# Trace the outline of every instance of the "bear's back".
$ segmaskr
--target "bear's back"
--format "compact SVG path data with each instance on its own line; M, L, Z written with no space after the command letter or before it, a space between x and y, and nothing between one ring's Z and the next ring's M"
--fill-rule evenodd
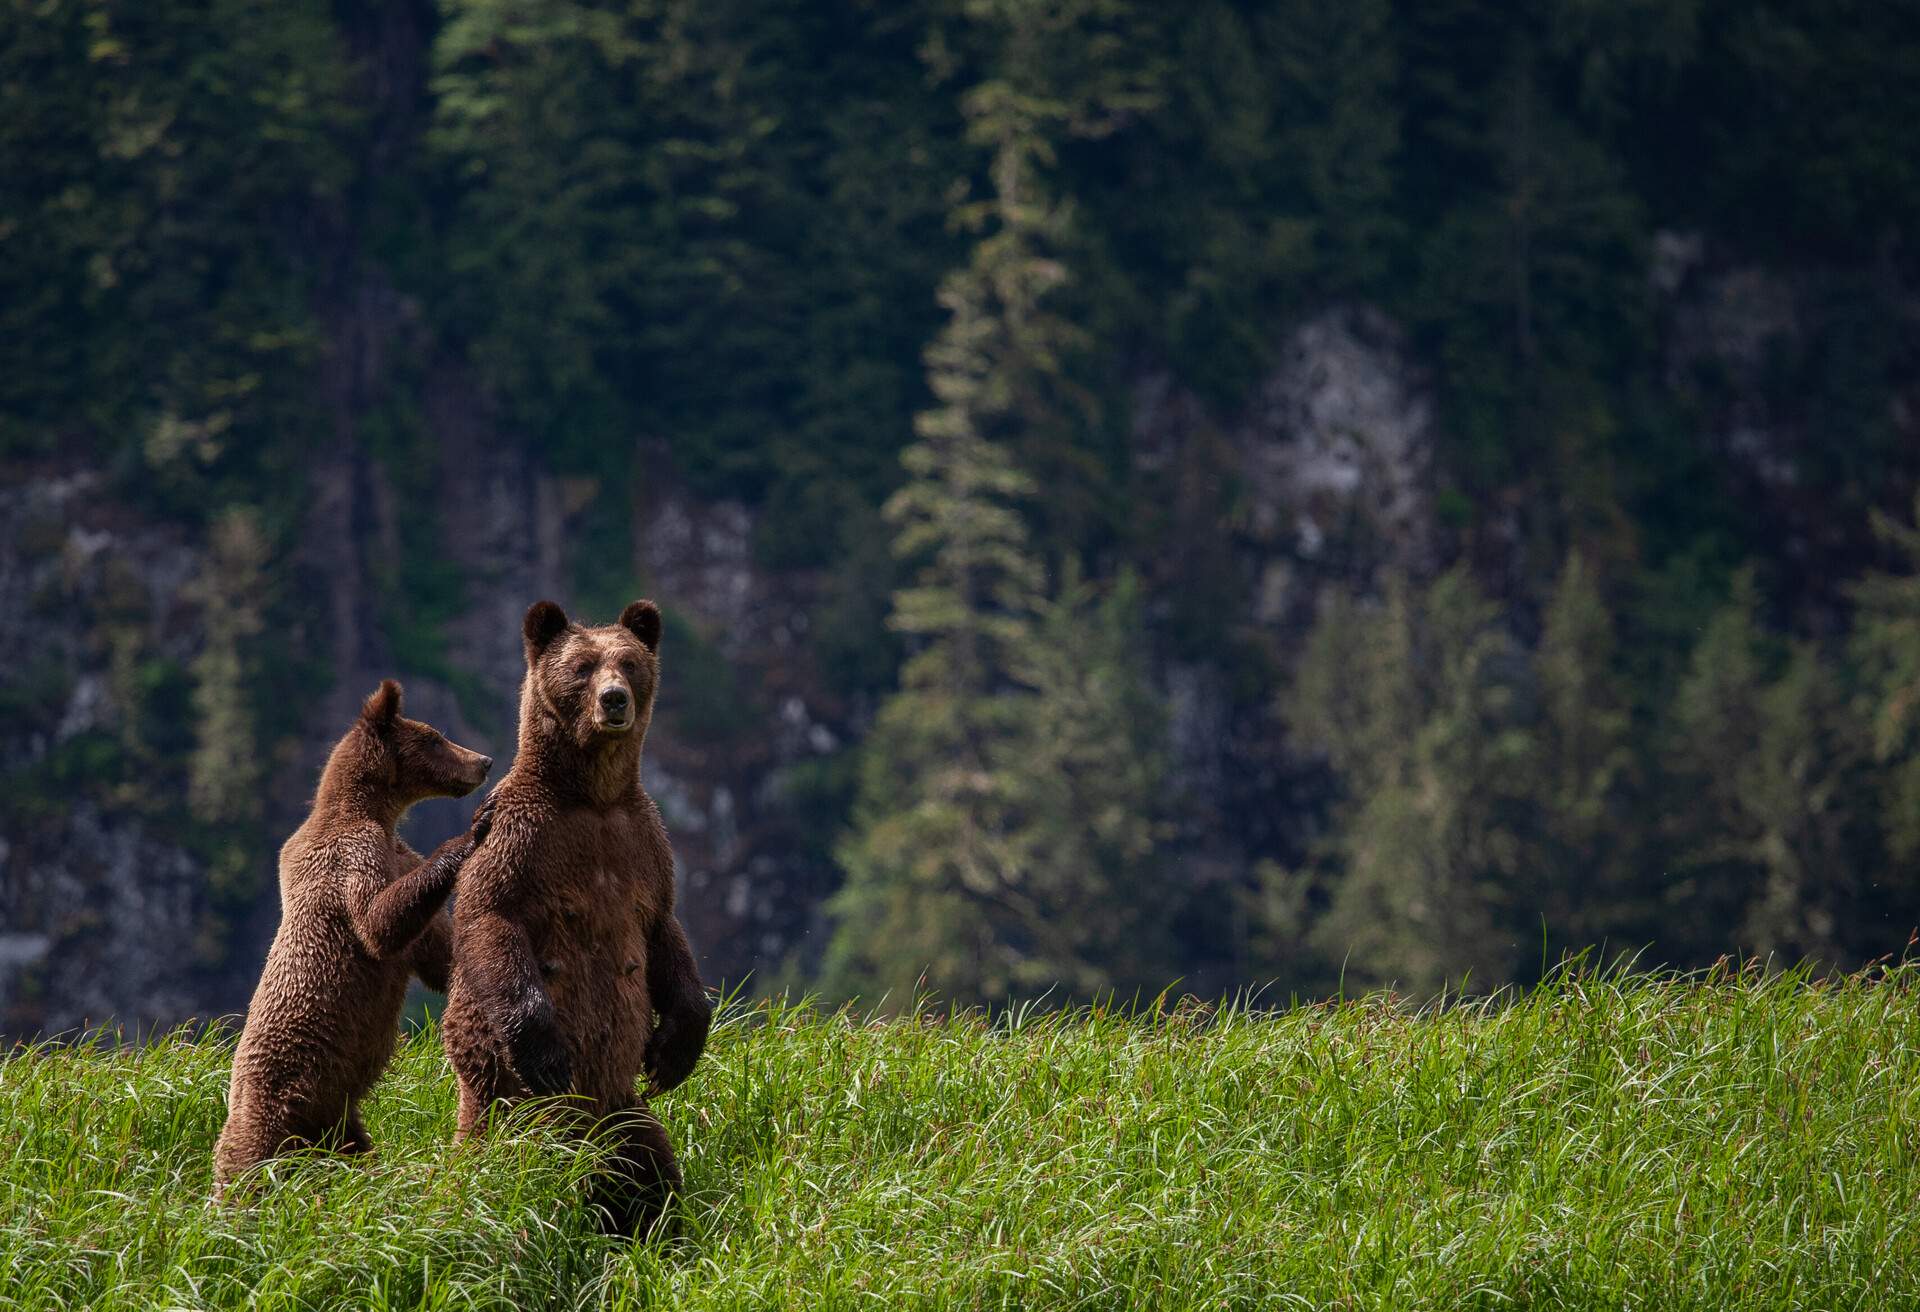
M377 823L347 824L310 817L281 848L280 873L282 916L246 1017L234 1067L235 1090L251 1083L277 1088L301 1101L310 1096L326 1102L340 1089L363 1085L389 1058L398 1032L389 1017L397 1016L409 972L404 962L375 962L356 936L346 902L349 869L367 866L390 878L394 853Z

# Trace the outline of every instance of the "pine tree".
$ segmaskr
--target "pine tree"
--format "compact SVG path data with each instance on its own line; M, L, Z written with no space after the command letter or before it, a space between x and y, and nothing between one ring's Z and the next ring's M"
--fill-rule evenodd
M192 663L193 703L199 738L190 762L189 797L195 818L212 825L244 825L258 818L261 810L261 756L250 693L249 652L264 626L267 542L252 511L237 507L224 511L212 530L205 566L193 589L203 611L204 647Z
M1499 668L1509 643L1495 623L1496 610L1458 566L1423 589L1392 578L1383 606L1338 603L1316 625L1285 709L1290 724L1305 744L1326 752L1347 796L1321 857L1328 907L1309 934L1323 961L1342 964L1349 979L1395 983L1417 994L1463 984L1483 989L1506 983L1517 974L1519 944L1508 923L1523 851L1515 826L1528 743L1512 724L1512 690Z
M1538 711L1529 727L1533 751L1526 771L1529 849L1524 861L1548 938L1574 950L1594 945L1634 923L1636 855L1627 816L1635 797L1632 788L1631 714L1617 665L1618 647L1614 623L1589 562L1577 551L1569 556L1547 607L1541 641L1532 661Z
M635 0L612 6L580 0L530 7L493 0L455 0L436 41L434 153L464 184L452 223L444 296L448 334L469 342L472 357L518 427L543 439L560 462L596 474L622 474L634 431L671 434L683 473L725 486L765 435L776 398L792 387L782 368L798 309L779 294L794 284L783 244L797 229L767 80L790 68L791 8L686 0Z
M1272 364L1277 330L1288 319L1311 312L1332 297L1377 294L1396 232L1389 208L1400 125L1391 94L1398 56L1389 0L1250 6L1230 0L1196 0L1158 9L1161 30L1148 37L1168 53L1153 77L1165 101L1129 136L1087 168L1088 224L1101 234L1106 297L1126 307L1129 331L1147 331L1184 380L1230 408L1240 404L1247 386Z
M1740 942L1756 952L1832 965L1850 964L1849 940L1860 941L1854 911L1861 886L1880 863L1877 834L1859 824L1868 812L1859 803L1870 794L1860 733L1833 655L1812 642L1792 642L1786 666L1763 698L1759 741L1753 757L1739 770L1754 823L1753 860L1763 874L1740 925ZM1894 951L1900 944L1884 941L1880 950Z
M319 277L311 230L347 182L346 145L360 124L349 97L349 65L326 4L303 0L267 9L237 0L189 5L56 4L0 7L0 227L0 453L70 451L77 438L97 451L146 463L149 491L189 518L231 499L237 482L248 496L290 483L291 455L314 435L313 407L302 394L317 354L311 298Z
M1673 699L1672 749L1667 753L1673 796L1686 800L1667 816L1677 857L1664 899L1668 914L1680 916L1684 927L1695 931L1688 938L1689 956L1746 946L1723 940L1743 918L1758 879L1748 860L1754 848L1753 819L1738 772L1749 767L1756 749L1773 659L1757 618L1758 597L1751 570L1737 574L1728 600L1711 616L1691 655L1688 671Z
M940 296L950 320L927 352L928 383L937 405L916 420L917 441L902 456L909 480L885 507L899 557L920 563L912 584L896 592L889 624L913 644L897 693L882 706L865 751L854 833L840 850L847 883L832 905L839 924L827 963L829 988L841 992L912 989L920 979L947 996L990 1001L1060 981L1076 988L1099 987L1106 978L1096 965L1115 945L1081 939L1092 926L1071 924L1075 910L1101 905L1112 871L1092 868L1106 854L1142 855L1140 839L1098 790L1114 781L1084 767L1073 740L1055 735L1037 757L1036 724L1059 730L1061 714L1086 714L1082 699L1123 698L1117 716L1091 715L1094 751L1120 751L1128 687L1105 669L1091 684L1067 676L1035 644L1060 639L1077 623L1078 601L1048 602L1043 569L1022 513L1035 488L1011 454L1085 422L1067 379L1066 359L1083 335L1047 302L1068 276L1058 253L1070 219L1044 177L1061 135L1101 132L1135 95L1109 72L1111 0L1052 5L1019 0L970 0L964 10L995 37L995 70L963 98L969 139L987 151L990 195L961 205L956 218L978 236L968 264L946 280ZM1063 88L1057 80L1061 59L1085 81ZM1053 778L1034 773L1046 758Z
M1009 781L1026 911L1009 935L1028 946L1016 982L1028 992L1059 984L1079 998L1122 989L1155 993L1176 975L1169 928L1181 909L1178 887L1158 876L1157 848L1167 808L1164 713L1149 690L1143 658L1137 585L1124 575L1106 595L1071 580L1042 608L1016 661L1016 675L1028 693L1019 730L998 743L999 773Z
M1409 253L1420 267L1395 290L1394 301L1438 363L1441 386L1448 396L1449 471L1473 501L1511 505L1489 549L1511 556L1522 586L1545 593L1568 540L1604 549L1607 558L1632 556L1629 528L1614 501L1614 451L1622 439L1620 420L1596 379L1624 377L1646 366L1648 218L1623 164L1581 97L1582 69L1556 30L1570 20L1558 5L1517 7L1478 0L1439 0L1405 9L1407 144L1403 185L1418 241Z
M1852 590L1858 608L1852 649L1862 677L1865 717L1870 727L1873 758L1884 773L1880 796L1892 854L1903 863L1920 857L1920 498L1916 498L1913 524L1902 524L1883 514L1874 515L1874 532L1904 567L1901 573L1873 572Z
M209 897L193 947L201 962L220 962L233 940L229 915L244 906L258 888L263 857L261 828L266 770L264 744L257 713L258 651L265 621L269 545L253 510L234 506L223 512L213 525L204 566L192 589L202 609L203 647L190 666L196 741L188 761L188 799L193 817L214 837L205 884Z
M1695 933L1692 956L1737 949L1791 962L1805 957L1832 964L1846 957L1850 912L1866 867L1878 863L1871 832L1862 830L1855 799L1867 792L1861 740L1832 660L1812 642L1785 642L1766 633L1759 620L1759 595L1751 569L1737 575L1729 601L1710 620L1675 700L1673 796L1685 799L1669 817L1678 837L1677 881L1669 890L1669 905Z
M900 690L882 706L865 747L854 834L840 852L848 883L832 904L840 923L825 970L832 991L909 990L922 975L937 989L969 997L1006 995L1017 974L1011 948L998 940L986 910L999 904L1019 881L1007 779L995 773L994 744L1018 731L1023 699L1010 688L1014 652L1028 642L1043 579L1016 502L1033 490L1000 445L982 436L976 416L995 414L998 372L1007 367L1006 336L963 278L955 278L944 293L953 318L928 355L934 391L946 404L919 420L920 440L903 455L911 479L887 505L899 555L926 558L913 583L896 593L889 624L918 645L902 669Z

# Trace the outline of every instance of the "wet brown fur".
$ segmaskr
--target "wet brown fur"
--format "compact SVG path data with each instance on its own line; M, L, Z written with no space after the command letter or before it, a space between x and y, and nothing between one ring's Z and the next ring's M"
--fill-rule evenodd
M670 1089L686 1078L704 1049L711 1011L684 931L675 917L672 853L658 810L639 784L641 752L659 675L660 612L645 601L629 605L615 626L576 626L550 601L530 608L524 626L527 659L516 760L488 801L494 815L488 839L464 869L454 913L454 966L441 1034L459 1082L459 1136L482 1132L491 1113L532 1096L568 1095L583 1132L603 1136L615 1146L613 1171L598 1194L611 1226L626 1233L645 1234L659 1217L681 1178L664 1130L635 1084L644 1071L652 1091Z
M429 725L400 716L401 689L388 679L368 701L327 762L309 815L279 854L282 918L245 1021L232 1072L228 1117L215 1150L215 1175L223 1187L253 1165L286 1152L315 1145L360 1154L372 1148L357 1107L392 1055L408 977L417 972L431 987L446 988L451 924L442 909L461 863L473 850L473 833L450 839L424 860L395 836L395 827L411 805L428 797L466 795L484 781L491 760L452 743Z

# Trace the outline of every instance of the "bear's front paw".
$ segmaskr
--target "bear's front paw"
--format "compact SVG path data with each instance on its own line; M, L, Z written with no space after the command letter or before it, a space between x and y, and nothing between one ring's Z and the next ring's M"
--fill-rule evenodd
M571 1064L564 1049L556 1044L542 1044L514 1054L514 1063L517 1073L532 1095L538 1097L553 1097L570 1093L572 1086Z
M477 846L485 841L490 832L496 811L498 794L497 790L488 794L474 812L469 831L470 846Z
M710 1010L703 1005L696 1010L691 1008L662 1017L647 1047L644 1060L653 1093L665 1093L683 1083L691 1074L703 1052L710 1022Z

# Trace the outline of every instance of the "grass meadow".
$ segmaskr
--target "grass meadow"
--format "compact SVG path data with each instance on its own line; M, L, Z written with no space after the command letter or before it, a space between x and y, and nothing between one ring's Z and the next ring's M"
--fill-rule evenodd
M526 1126L480 1147L452 1148L453 1084L430 1028L407 1041L368 1112L379 1150L373 1161L301 1160L281 1165L248 1207L210 1206L210 1150L221 1122L231 1036L183 1030L141 1045L73 1044L16 1047L0 1068L0 1305L11 1309L1264 1308L1920 1308L1920 972L1902 965L1835 980L1725 969L1687 978L1569 973L1527 994L1413 1009L1387 997L1296 1007L914 1015L885 1019L779 1002L728 1006L696 1076L662 1104L689 1179L674 1235L638 1246L599 1237L581 1199L590 1157Z

